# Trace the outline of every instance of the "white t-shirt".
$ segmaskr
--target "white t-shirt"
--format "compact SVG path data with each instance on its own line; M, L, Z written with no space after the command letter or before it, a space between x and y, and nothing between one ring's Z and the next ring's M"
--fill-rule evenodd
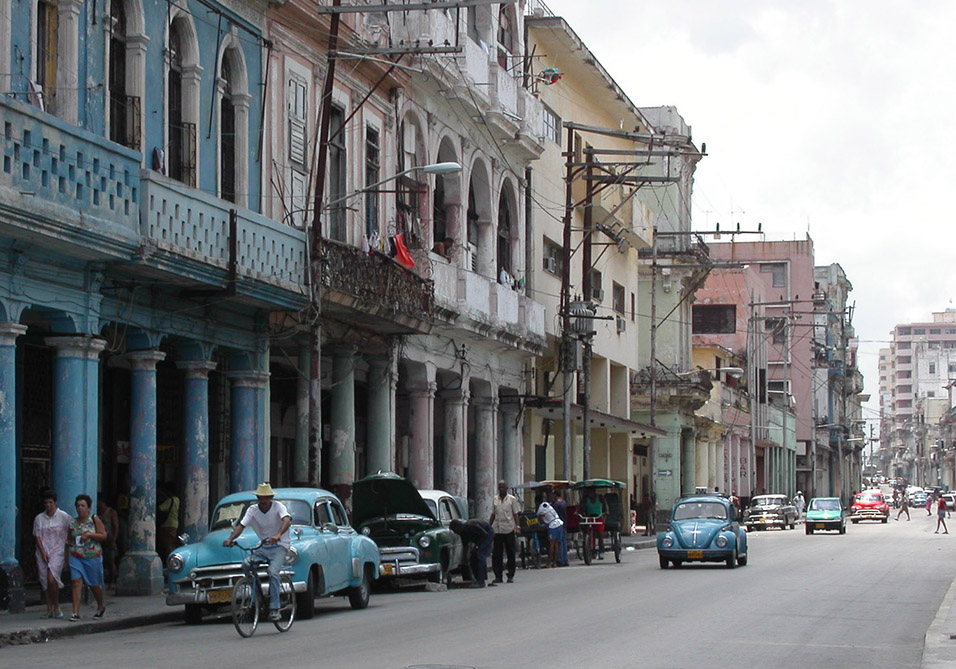
M268 511L264 513L260 510L258 504L252 504L246 511L240 523L245 527L251 527L261 540L275 535L281 527L283 518L292 516L281 502L273 501ZM280 537L278 544L287 548L290 546L290 533L288 529Z
M552 529L562 526L563 522L558 515L555 509L547 502L542 502L537 510L537 514L548 527Z

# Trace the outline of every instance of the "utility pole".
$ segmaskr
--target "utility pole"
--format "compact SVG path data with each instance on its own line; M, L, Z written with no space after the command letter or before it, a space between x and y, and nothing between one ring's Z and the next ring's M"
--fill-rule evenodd
M582 262L582 285L583 297L586 304L591 304L593 296L592 276L593 208L593 190L591 186L593 174L593 154L589 151L586 156L586 194L584 214L584 232ZM590 480L591 432L589 422L591 383L592 330L594 321L588 320L587 333L581 334L581 342L583 349L582 363L583 389L582 420L583 442L583 480Z
M572 399L571 395L573 382L570 328L570 287L571 231L573 216L573 200L572 185L574 173L573 163L575 158L573 128L567 127L566 178L566 192L565 211L563 223L561 291L560 306L562 321L562 332L560 358L563 384L562 403L562 434L564 467L563 472L565 480L571 480L571 464Z

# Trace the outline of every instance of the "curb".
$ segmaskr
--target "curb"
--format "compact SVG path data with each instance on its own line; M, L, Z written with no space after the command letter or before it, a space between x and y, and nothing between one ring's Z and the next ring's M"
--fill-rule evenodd
M929 627L924 637L924 645L921 662L921 669L947 669L954 666L956 662L956 644L951 642L955 635L951 632L944 632L944 627L952 625L948 619L953 608L953 604L956 599L956 579L954 579L943 600L932 623Z
M181 620L182 612L177 609L158 613L115 618L92 622L69 623L68 621L54 627L39 627L8 633L0 634L0 648L8 646L25 645L33 643L45 643L52 640L88 634L93 634Z

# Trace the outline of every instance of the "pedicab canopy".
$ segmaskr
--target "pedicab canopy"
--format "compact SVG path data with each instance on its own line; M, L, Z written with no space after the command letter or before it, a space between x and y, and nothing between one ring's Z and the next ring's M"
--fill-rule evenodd
M617 481L606 479L589 479L572 484L572 488L578 490L588 488L618 488L622 489L626 487L624 483Z

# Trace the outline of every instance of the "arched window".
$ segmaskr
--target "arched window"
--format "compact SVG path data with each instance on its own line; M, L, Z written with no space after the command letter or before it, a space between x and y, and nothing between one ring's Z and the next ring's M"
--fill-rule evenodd
M108 89L109 134L110 140L136 150L140 149L140 131L141 115L140 98L130 94L127 85L129 80L128 65L128 26L125 3L121 0L113 0L110 4L108 71L107 75Z
M516 52L515 29L515 21L512 5L502 4L499 9L497 42L498 48L497 59L500 66L505 69L509 69L509 58Z
M38 98L41 108L50 113L56 114L57 82L58 63L59 59L58 42L59 19L56 0L37 0L35 16L35 40L36 48L34 61L35 65L34 83L40 88Z
M247 77L244 58L236 34L230 33L224 40L220 58L217 82L218 110L218 155L219 195L224 199L243 206L247 206L248 176L248 119L250 99L247 86Z
M167 90L168 172L169 176L188 185L195 185L195 162L196 124L186 121L184 86L184 64L183 57L185 45L181 21L173 21L171 28L167 56L168 61Z
M513 238L512 211L510 199L507 191L504 187L499 198L498 209L497 236L497 273L500 278L503 269L510 276L514 276L512 258Z
M232 96L232 72L229 58L223 58L221 70L221 91L219 127L220 133L220 167L219 171L220 179L220 197L231 202L236 202L237 185L235 168L237 159L236 148L236 114Z

